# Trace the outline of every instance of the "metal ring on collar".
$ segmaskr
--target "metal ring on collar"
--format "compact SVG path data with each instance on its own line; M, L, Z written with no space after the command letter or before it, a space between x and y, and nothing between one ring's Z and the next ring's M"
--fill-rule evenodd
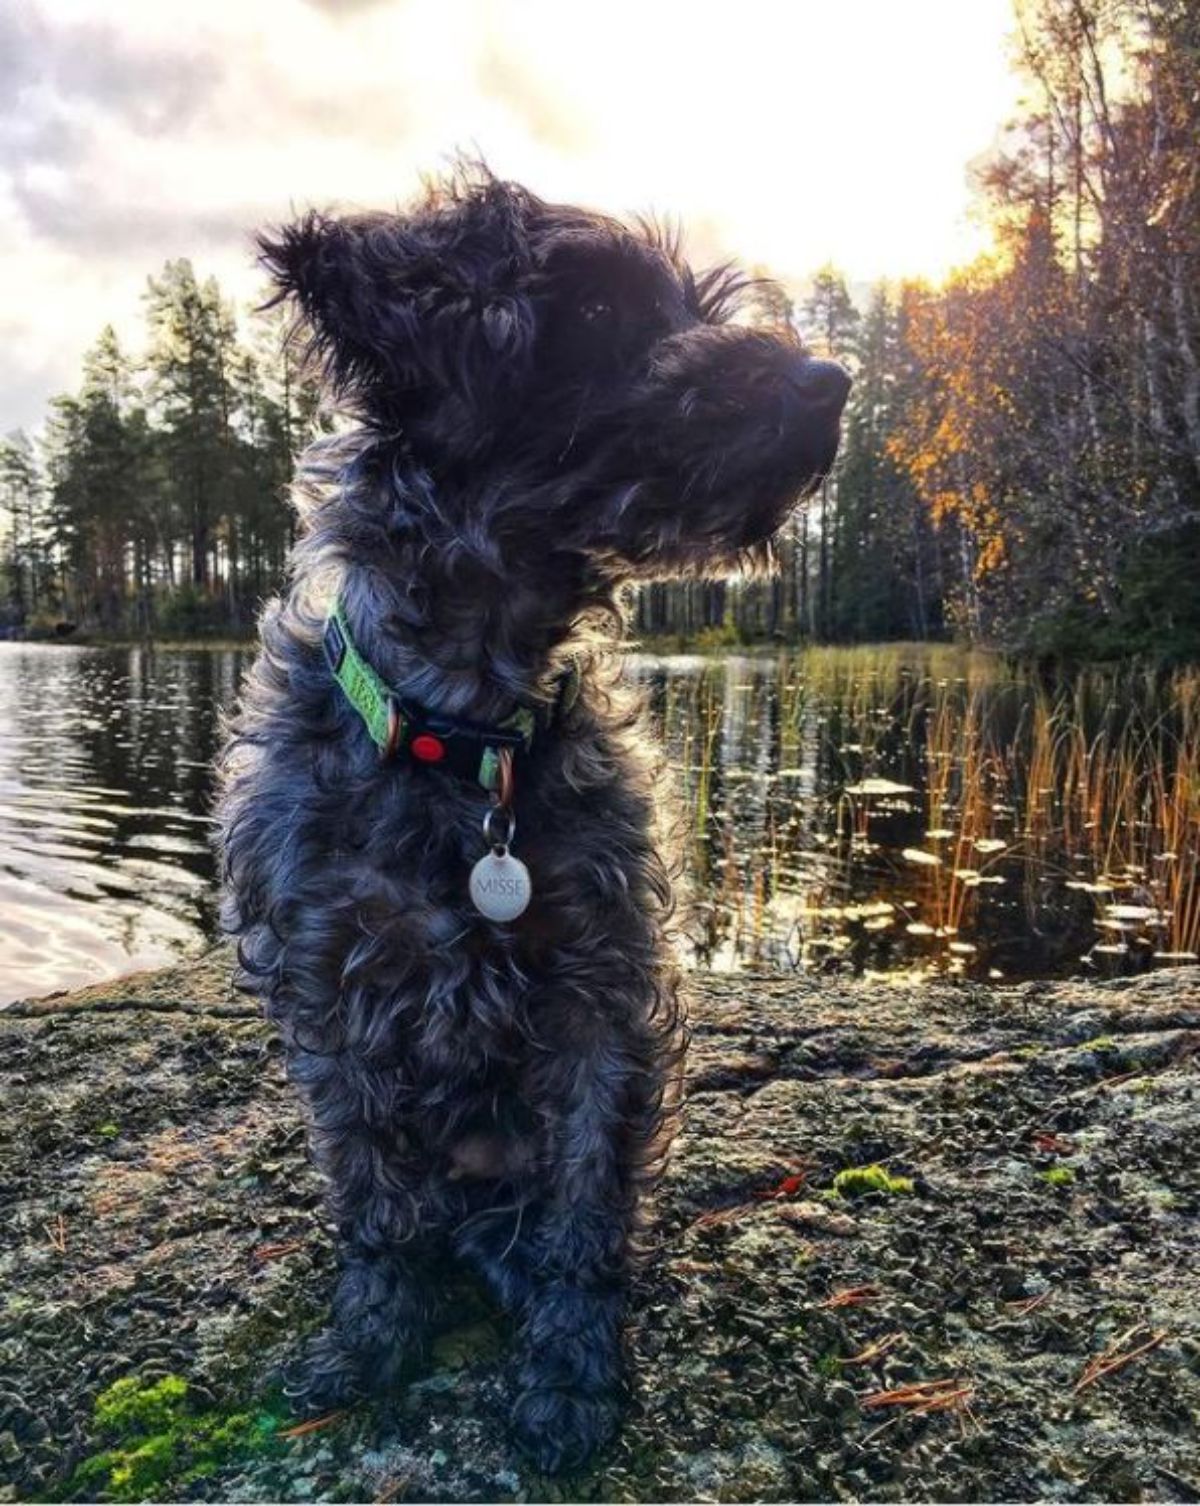
M516 832L516 818L512 811L497 805L489 807L483 818L483 834L488 845L492 847L506 847L511 844ZM503 819L506 824L504 837L497 837L493 830L493 822L498 817Z

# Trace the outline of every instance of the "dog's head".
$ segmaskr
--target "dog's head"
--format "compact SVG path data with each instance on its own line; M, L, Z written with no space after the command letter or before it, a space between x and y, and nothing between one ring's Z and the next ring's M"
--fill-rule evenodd
M508 559L524 550L569 549L591 554L619 573L653 574L725 563L770 538L797 499L811 491L832 465L849 378L839 365L809 358L791 328L730 322L751 283L727 267L695 277L668 235L572 207L553 205L479 170L435 186L410 213L306 217L259 242L281 295L295 297L332 386L379 437L408 447L433 478L439 504L460 528L501 540Z

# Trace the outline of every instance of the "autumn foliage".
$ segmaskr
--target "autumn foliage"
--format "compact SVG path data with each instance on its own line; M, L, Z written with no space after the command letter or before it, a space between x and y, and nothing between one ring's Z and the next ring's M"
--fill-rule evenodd
M1183 3L1103 4L1096 0L1028 0L1018 6L1021 56L1041 105L1010 130L1006 147L981 174L996 226L996 253L952 277L943 289L901 288L907 362L916 373L885 446L941 535L937 562L949 621L971 638L1020 648L1131 647L1200 650L1200 625L1178 569L1159 572L1157 593L1144 577L1164 548L1200 567L1197 522L1200 502L1200 183L1195 144L1200 135L1200 11Z

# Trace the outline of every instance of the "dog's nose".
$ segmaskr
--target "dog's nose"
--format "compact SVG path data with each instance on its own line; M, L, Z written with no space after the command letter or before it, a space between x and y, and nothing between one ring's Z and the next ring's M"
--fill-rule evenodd
M841 413L852 384L852 379L844 367L834 361L811 358L805 358L792 368L791 380L805 404L835 418Z

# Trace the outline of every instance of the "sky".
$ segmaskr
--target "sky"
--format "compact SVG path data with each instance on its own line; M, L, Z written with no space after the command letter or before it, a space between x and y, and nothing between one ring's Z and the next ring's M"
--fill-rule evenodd
M833 261L856 287L885 276L941 276L986 246L986 228L972 216L969 164L989 150L1021 94L1010 65L1011 0L462 0L3 0L0 28L0 433L40 423L49 396L77 386L81 355L109 321L134 351L141 345L141 294L167 258L187 256L243 303L262 286L249 244L253 230L311 205L395 208L459 149L484 156L493 170L549 197L627 214L654 210L680 219L695 262L733 256L799 287L817 267Z

